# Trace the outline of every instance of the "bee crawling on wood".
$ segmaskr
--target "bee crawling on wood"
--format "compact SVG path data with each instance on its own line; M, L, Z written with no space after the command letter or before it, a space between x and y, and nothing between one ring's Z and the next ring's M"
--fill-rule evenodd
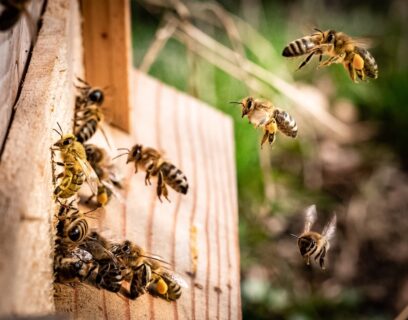
M104 103L104 92L99 88L92 87L85 81L79 78L76 79L82 84L75 87L79 90L79 94L76 98L75 109L75 136L79 142L83 143L89 140L95 133L99 128L110 146L109 141L102 126L104 116L101 105Z
M85 180L87 181L93 193L96 194L99 180L94 170L87 160L84 146L79 142L78 142L74 134L63 134L62 130L59 124L60 131L53 129L60 135L60 139L51 148L53 162L55 151L59 151L63 162L54 162L58 165L62 166L65 170L55 177L54 184L61 178L61 182L54 188L54 196L56 199L61 198L69 198L76 195Z
M99 206L105 206L109 202L113 195L122 200L121 195L116 191L122 187L121 182L116 172L114 165L111 163L110 158L105 150L93 144L85 144L84 146L85 148L87 159L97 175L99 179L98 189L97 194L93 194L88 200L89 201L94 197L96 197L96 200Z
M128 151L114 158L120 157L124 155L128 155L127 159L127 163L131 162L135 162L135 173L137 173L139 167L146 171L145 184L151 184L150 177L158 176L157 191L157 195L160 201L162 194L169 202L167 186L168 185L176 191L183 194L187 194L188 190L188 184L187 179L183 172L174 165L164 159L161 153L153 148L145 147L139 144L137 144L130 149L124 148L117 149Z
M79 211L77 207L73 205L74 201L73 199L69 204L66 200L64 203L59 201L59 207L58 212L56 216L57 220L56 229L56 246L62 246L68 247L70 248L78 246L87 236L89 228L87 220L85 218L85 214Z
M176 273L166 269L163 265L167 263L159 256L146 253L141 247L125 239L124 243L112 245L112 251L118 259L125 266L124 277L130 284L129 292L123 294L131 299L135 299L147 292L154 296L171 301L177 300L181 295L182 291L181 287L189 287L184 279Z
M337 219L335 213L329 222L325 226L321 234L310 230L317 218L316 206L312 205L306 209L305 214L305 221L303 233L299 236L290 234L298 239L298 246L301 254L304 258L307 265L311 264L310 263L310 258L314 258L317 263L318 260L321 269L325 269L325 258L328 251L330 247L330 242L335 234L336 227L336 223Z
M254 98L250 96L238 101L229 102L242 105L242 117L247 116L250 123L252 123L256 128L261 127L264 129L264 134L261 141L261 148L267 140L271 146L275 140L278 130L287 136L294 138L297 136L298 131L297 124L293 117L290 114L283 110L275 108L271 102L269 101Z
M283 50L282 55L286 57L295 57L307 55L306 59L299 65L298 70L305 66L314 55L319 55L319 67L328 66L334 63L342 63L354 83L357 78L363 81L369 78L376 79L378 76L378 67L376 61L369 51L363 47L367 45L363 41L354 39L342 32L331 30L322 31L316 28L315 33L295 40L288 44ZM322 61L323 55L328 56L328 60Z

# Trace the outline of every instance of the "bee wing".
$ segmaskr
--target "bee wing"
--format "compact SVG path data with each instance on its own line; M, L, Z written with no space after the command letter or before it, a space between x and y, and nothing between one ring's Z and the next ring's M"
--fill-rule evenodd
M314 205L310 205L305 211L305 219L304 232L309 232L312 226L316 220L317 219L317 215L316 206Z
M374 40L370 38L362 37L355 38L353 37L352 41L355 46L358 46L365 49L368 49L373 46Z
M107 187L118 200L121 204L125 203L125 200L121 194L117 191L117 187L113 184L108 181L102 180L101 183Z
M336 230L336 225L337 219L336 214L334 214L330 221L327 223L322 232L322 236L324 236L328 241L333 238L334 235Z
M91 191L95 194L97 194L98 190L99 179L97 175L92 167L87 160L84 160L79 157L76 157L76 159L80 165L85 175L86 179L87 182L90 187Z
M177 283L179 285L184 288L189 288L189 287L185 279L179 274L173 271L174 272L166 272L161 275L162 276Z

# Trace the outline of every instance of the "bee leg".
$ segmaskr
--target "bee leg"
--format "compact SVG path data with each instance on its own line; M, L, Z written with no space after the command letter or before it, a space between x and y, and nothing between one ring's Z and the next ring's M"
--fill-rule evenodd
M315 53L316 52L312 52L311 54L307 56L305 60L301 63L297 69L298 70L300 70L302 68L308 63Z
M350 77L353 82L357 82L356 79L356 71L350 62L347 66L347 71L348 69L349 75Z
M169 198L168 197L168 191L166 185L164 181L163 174L161 171L159 171L158 176L157 193L159 199L162 203L161 197L162 195L170 202Z
M326 252L326 247L323 247L323 248L320 254L319 260L319 264L322 270L323 269L324 271L325 267L325 262L324 260ZM316 258L317 260L317 257Z
M264 143L265 143L269 136L269 131L267 130L265 130L265 132L262 138L261 143L261 150Z
M271 132L268 137L268 141L271 146L275 140L276 135L275 132Z
M151 175L150 171L146 171L145 181L145 185L151 185L150 176Z

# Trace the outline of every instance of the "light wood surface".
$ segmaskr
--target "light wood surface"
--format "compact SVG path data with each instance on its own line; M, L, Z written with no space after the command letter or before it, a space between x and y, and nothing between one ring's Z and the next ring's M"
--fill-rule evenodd
M132 90L136 96L133 115L135 125L132 137L114 134L116 147L128 147L137 143L163 150L167 158L187 175L190 187L186 196L170 191L171 203L158 201L155 191L155 179L152 186L145 186L143 172L134 175L132 165L124 166L125 158L118 159L119 165L125 169L125 204L121 204L117 199L107 206L96 225L99 230L107 230L118 239L129 239L171 262L174 269L186 279L189 285L176 304L146 295L134 301L124 299L118 295L84 285L73 288L63 285L57 285L56 310L73 311L76 319L241 319L237 203L234 156L233 128L231 119L210 107L143 74L136 72ZM192 271L191 242L190 230L193 226L197 229L197 246L198 260L196 278L192 279L186 274ZM98 142L101 138L95 137Z
M130 13L130 4L128 0L82 0L83 26L83 41L85 56L85 70L86 80L93 86L103 88L106 94L104 105L106 109L107 118L108 122L129 133L131 127L130 108L131 102L129 90L129 85L131 74L131 60Z
M16 106L16 112L5 147L0 168L0 288L0 315L30 315L54 312L53 294L52 247L50 222L55 209L51 194L53 190L51 181L50 148L52 142L56 140L56 135L52 130L58 121L67 132L72 126L74 99L73 75L82 73L82 53L80 29L79 8L77 1L54 0L49 2L43 18L43 24L38 37L19 100Z
M30 52L30 47L33 35L36 31L37 23L43 6L44 0L33 0L27 5L27 10L31 18L27 18L24 14L14 27L6 31L0 33L0 150L1 150L8 128L17 96L19 86L25 73L25 68Z

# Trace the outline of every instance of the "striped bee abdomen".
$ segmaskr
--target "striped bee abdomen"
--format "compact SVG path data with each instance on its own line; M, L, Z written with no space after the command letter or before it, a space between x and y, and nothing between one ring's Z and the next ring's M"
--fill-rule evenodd
M282 53L283 57L295 57L303 55L309 53L315 46L315 44L310 36L306 36L308 37L303 37L293 41L288 44L284 49Z
M375 79L378 77L378 66L374 58L369 51L363 48L356 46L354 51L362 57L364 61L364 72L367 77Z
M274 116L278 128L281 132L290 137L296 137L298 131L297 124L294 118L285 111L280 110L276 109L274 112Z
M83 143L91 138L95 133L97 129L98 123L97 119L92 119L88 121L83 123L76 131L75 135L77 139L78 142Z
M172 164L167 162L165 162L160 166L160 170L163 174L164 180L166 184L167 184L176 191L183 194L187 194L188 188L188 184L187 179L183 172Z

